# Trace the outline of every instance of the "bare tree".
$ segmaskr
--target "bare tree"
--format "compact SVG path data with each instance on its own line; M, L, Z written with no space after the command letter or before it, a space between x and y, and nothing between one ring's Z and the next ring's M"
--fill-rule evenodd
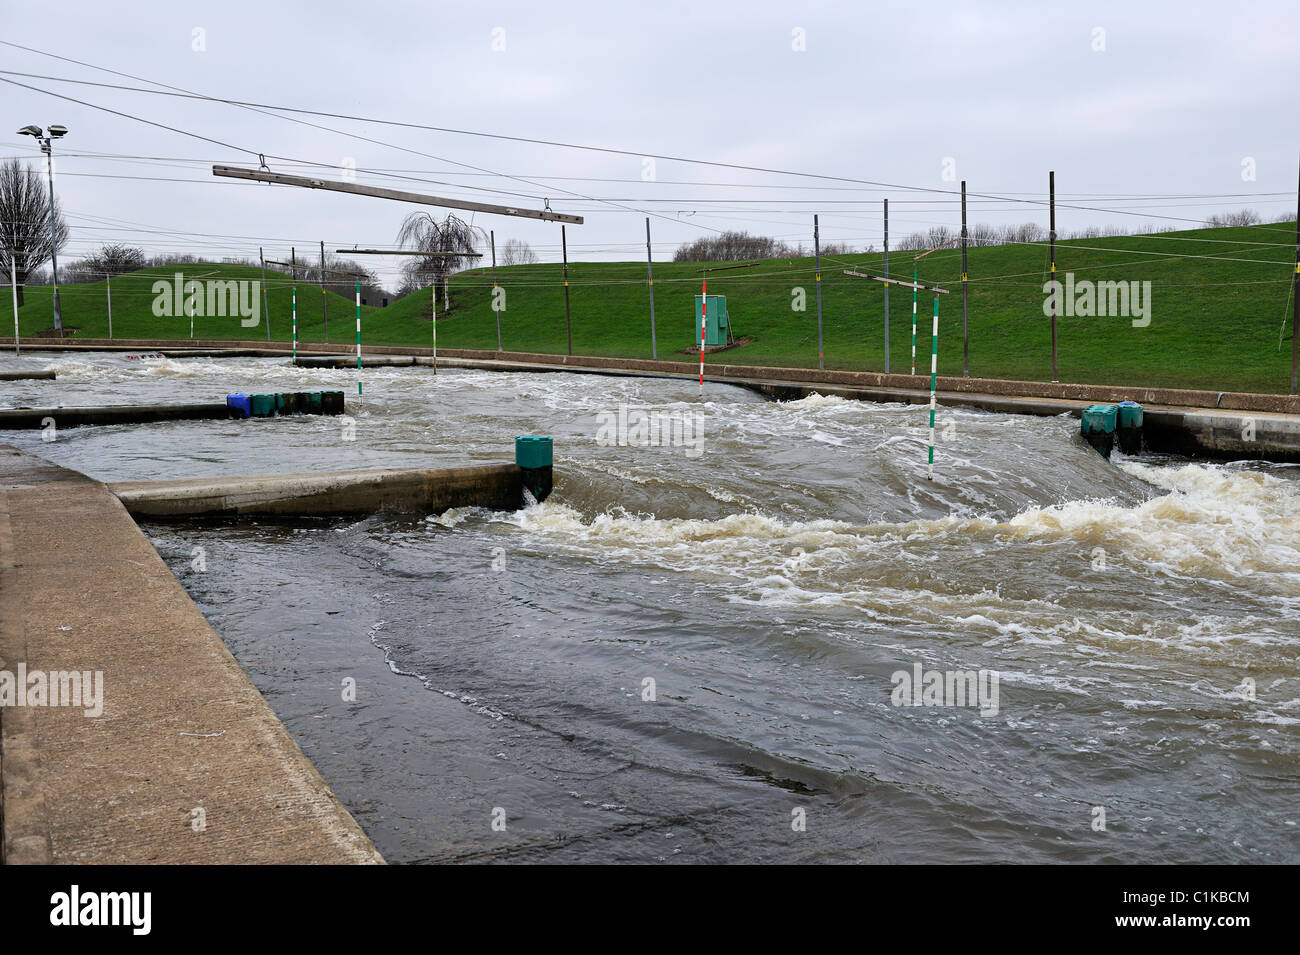
M397 237L398 246L427 253L477 252L476 242L481 232L450 213L440 222L425 212L409 214L403 222ZM465 265L466 259L452 255L425 255L406 265L403 270L406 276L406 284L421 287L441 282L445 311L450 309L448 276Z
M1251 209L1243 209L1238 211L1212 215L1206 221L1206 225L1213 228L1226 227L1242 227L1254 225L1261 222L1261 218L1258 213Z
M503 246L499 263L504 266L534 264L539 261L537 256L528 244L524 241L511 238L506 241Z
M16 280L19 305L24 301L23 287L29 275L66 245L69 230L56 200L52 211L47 184L41 176L15 159L10 159L0 164L0 262L7 282L12 267ZM51 212L54 220L54 243L52 247L50 230Z
M99 251L68 264L66 281L71 284L97 282L106 278L144 268L145 256L143 250L123 244L105 244Z
M757 236L741 231L727 231L712 237L703 237L678 248L674 256L674 262L712 262L785 257L798 254L796 249L771 237Z

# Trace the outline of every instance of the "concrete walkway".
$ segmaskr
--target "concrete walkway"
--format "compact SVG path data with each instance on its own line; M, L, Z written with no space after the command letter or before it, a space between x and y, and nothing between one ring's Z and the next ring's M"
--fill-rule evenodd
M382 858L303 753L108 486L8 446L0 446L0 672L69 671L103 671L102 715L87 717L84 706L0 706L0 848L6 863L380 863ZM206 828L195 831L200 809Z

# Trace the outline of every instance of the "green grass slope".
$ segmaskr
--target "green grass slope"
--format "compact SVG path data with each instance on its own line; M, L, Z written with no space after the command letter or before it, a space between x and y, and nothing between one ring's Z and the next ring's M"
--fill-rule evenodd
M1294 226L1276 224L1058 242L1057 275L1073 272L1075 280L1151 282L1150 325L1137 328L1125 317L1058 317L1058 367L1061 381L1277 392L1288 390L1290 373L1290 294L1294 264ZM1046 243L969 249L969 320L971 376L1051 380L1050 323L1043 313L1043 284L1049 277ZM709 273L709 292L726 295L735 333L751 342L707 360L739 364L817 367L816 271L812 258L765 261L755 267ZM650 356L650 314L645 262L571 264L569 270L574 354L641 358ZM881 254L822 258L823 335L826 368L880 370L884 368L884 289L880 283L841 274L845 267L880 274ZM505 350L564 353L567 346L563 285L558 263L497 269L507 306L500 316ZM438 346L495 349L497 340L490 269L474 269L453 277L451 312L439 308ZM656 263L654 291L659 357L681 359L692 340L694 303L704 263ZM113 281L114 337L188 338L190 319L154 317L152 282L173 277L174 267L122 275ZM940 298L939 373L959 376L962 371L961 250L943 250L920 261L919 279L951 290ZM383 308L363 308L364 342L428 347L431 343L430 294L426 289ZM84 338L107 336L104 283L62 288L64 322ZM906 372L910 366L912 291L895 287L890 290L891 371ZM310 285L299 287L299 336L306 341L323 341L322 292ZM22 334L29 336L52 326L50 289L31 287L20 315ZM268 284L272 338L289 339L290 294L288 277L274 275ZM345 348L355 342L354 301L328 293L330 340ZM236 318L196 318L195 338L264 339L265 326L244 330ZM932 294L919 294L918 373L928 374ZM187 278L259 279L257 268L216 265L187 267ZM911 279L912 254L897 251L890 255L890 275ZM803 289L804 311L794 309L799 289Z

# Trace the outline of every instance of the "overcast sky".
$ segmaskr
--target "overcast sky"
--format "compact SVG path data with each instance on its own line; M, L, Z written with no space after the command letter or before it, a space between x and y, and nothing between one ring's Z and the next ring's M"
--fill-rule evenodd
M1067 208L1058 210L1058 229L1113 223L1186 226L1212 213L1250 206L1269 219L1295 209L1300 121L1297 92L1300 13L1294 3L908 3L474 3L74 2L6 5L0 39L86 62L87 67L0 45L0 70L151 88L94 66L211 96L466 130L629 150L619 155L308 116L320 129L231 106L0 73L2 77L216 140L217 145L35 91L0 83L3 155L40 159L33 142L12 132L23 125L61 123L71 131L57 146L57 190L73 231L72 258L109 241L214 256L308 254L326 248L393 246L401 218L417 207L391 201L212 178L211 163L257 166L259 152L273 171L302 172L290 159L322 164L310 174L338 179L354 164L358 182L447 196L580 213L587 223L568 227L570 259L644 259L644 217L651 214L656 258L668 258L679 243L723 229L742 229L811 243L812 215L820 213L824 240L881 245L881 197L890 198L891 236L960 220L952 194L964 178L972 194L1045 200L1049 170L1055 170L1059 203L1168 215L1167 220ZM559 259L558 225L478 213L473 223L529 242L543 260ZM969 222L1048 221L1044 206L971 198ZM642 158L649 153L891 184L887 187ZM391 288L394 260L374 259Z

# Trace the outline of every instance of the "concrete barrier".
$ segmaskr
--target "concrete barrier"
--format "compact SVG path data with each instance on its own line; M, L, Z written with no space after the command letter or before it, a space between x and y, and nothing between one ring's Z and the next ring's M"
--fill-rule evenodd
M8 371L0 372L0 381L29 380L52 380L56 378L56 372L52 370L32 370L30 371Z
M0 409L0 430L43 429L48 419L52 419L58 429L90 425L106 425L156 422L160 421L226 419L232 415L225 403L206 403L204 404L113 406L71 408L21 409Z
M13 448L0 445L0 668L10 673L99 673L98 714L82 705L0 705L0 859L7 864L378 863L383 859L301 750L153 547L106 485Z
M134 517L160 521L200 518L224 518L251 516L288 518L397 512L436 514L454 507L474 506L511 511L524 506L523 471L514 464L494 464L438 469L374 469L347 471L114 483L108 486Z

